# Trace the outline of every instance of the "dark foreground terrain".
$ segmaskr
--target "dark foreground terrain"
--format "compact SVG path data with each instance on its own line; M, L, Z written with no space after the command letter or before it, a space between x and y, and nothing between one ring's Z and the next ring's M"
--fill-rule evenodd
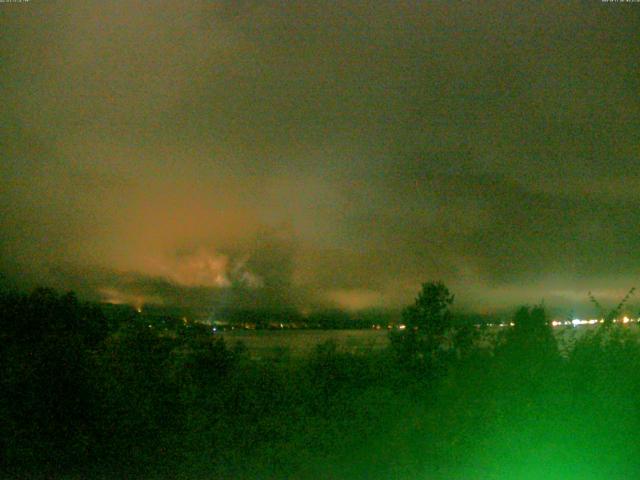
M241 344L229 344L203 330L178 323L170 329L152 328L138 315L115 319L71 296L40 289L31 294L4 294L0 302L0 451L4 478L368 479L640 479L640 348L635 333L620 325L605 325L580 337L570 351L561 356L541 308L521 309L515 316L515 326L489 343L474 341L474 332L464 331L438 309L420 313L410 308L405 314L431 322L392 337L388 347L348 353L329 341L318 345L307 356L292 356L284 348L267 357L252 358Z

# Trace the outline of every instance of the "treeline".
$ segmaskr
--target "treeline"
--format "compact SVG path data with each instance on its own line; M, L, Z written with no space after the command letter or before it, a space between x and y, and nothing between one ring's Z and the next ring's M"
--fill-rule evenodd
M171 330L179 330L185 321L192 325L201 324L210 324L220 330L232 328L271 329L327 329L336 330L385 328L398 322L398 316L395 311L383 309L371 309L359 311L348 311L330 308L321 309L306 313L294 308L234 308L228 307L219 309L214 312L196 312L186 309L169 308L162 306L146 306L139 311L128 305L101 304L100 307L111 322L118 323L128 321L133 314L144 317L153 327ZM470 316L468 318L479 318Z
M43 288L30 294L3 294L0 298L0 449L3 475L10 478L229 478L370 479L637 478L640 473L640 447L634 440L640 430L637 400L640 389L640 347L635 331L626 326L607 324L576 339L571 350L560 354L543 307L522 307L512 317L515 326L486 342L475 327L457 321L451 311L453 297L443 284L425 284L415 302L402 313L407 328L392 335L389 348L361 353L342 352L332 343L319 344L308 358L289 357L284 351L261 361L251 360L242 344L230 345L206 332L173 325L180 333L167 336L133 312L115 321L94 306Z
M353 312L337 309L326 309L314 311L308 314L304 314L295 309L241 309L227 308L219 314L226 324L233 326L241 326L249 325L257 329L298 328L339 330L344 329L369 329L376 325L384 328L395 321L393 312L382 310L368 310Z

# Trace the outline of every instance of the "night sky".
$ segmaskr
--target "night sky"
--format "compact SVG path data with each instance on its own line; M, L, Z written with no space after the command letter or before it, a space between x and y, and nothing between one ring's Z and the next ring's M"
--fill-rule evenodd
M442 280L456 293L456 304L483 312L541 301L565 309L587 309L589 290L605 303L618 301L638 280L640 256L640 4L600 2L436 2L102 1L35 1L0 4L0 126L0 265L5 283L29 286L43 284L112 302L171 305L321 308L394 308L410 303L423 281Z

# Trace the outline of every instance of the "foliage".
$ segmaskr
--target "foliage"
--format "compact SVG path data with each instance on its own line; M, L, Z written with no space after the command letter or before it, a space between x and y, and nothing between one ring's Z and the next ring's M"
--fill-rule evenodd
M499 352L515 358L528 357L531 359L539 360L551 358L554 359L558 354L558 349L557 342L553 334L552 328L543 305L539 305L532 307L522 306L516 312L513 318L513 328L507 329L502 338L502 343L499 347Z
M473 327L465 324L456 325L451 309L454 300L454 296L442 282L430 282L424 284L413 304L405 308L402 313L403 329L391 332L390 337L391 344L402 366L423 376L427 377L441 374L449 361L466 357L472 347L476 335Z
M0 447L8 465L27 461L33 465L54 469L64 468L91 456L90 439L97 419L93 405L97 392L91 377L96 370L96 353L106 334L106 321L98 309L79 303L73 294L59 295L49 289L37 289L31 295L5 294L0 298L0 379L2 425L9 425L0 431Z
M151 328L136 314L110 324L112 329L102 334L103 317L90 305L51 291L39 291L29 295L5 295L1 299L0 451L4 476L11 478L136 478L303 478L368 479L603 478L637 478L640 471L640 448L630 440L640 429L635 403L640 393L640 346L637 333L627 325L604 326L581 336L564 358L559 353L543 307L521 307L490 349L478 347L472 333L460 328L450 310L454 298L442 284L428 284L404 315L409 334L387 349L348 353L332 342L320 344L306 357L281 355L253 360L242 345L230 346L223 339L195 329L175 335L163 329ZM446 350L429 342L431 338L451 342ZM415 360L422 370L403 368ZM439 382L424 382L436 371ZM430 353L431 363L419 360Z

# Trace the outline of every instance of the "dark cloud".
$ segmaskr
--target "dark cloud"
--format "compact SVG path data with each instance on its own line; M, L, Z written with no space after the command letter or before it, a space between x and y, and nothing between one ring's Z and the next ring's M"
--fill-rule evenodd
M0 5L3 106L0 118L6 132L1 142L0 245L3 271L24 281L37 281L55 265L87 275L59 274L58 283L98 292L111 288L123 295L141 295L166 301L202 303L218 296L256 306L328 304L348 307L397 305L410 301L420 282L435 277L448 281L472 305L533 301L543 296L569 305L591 288L613 298L635 281L640 255L636 250L638 214L640 79L638 74L640 11L635 5L596 2L480 3L364 2L132 2L34 2Z
M40 263L35 271L20 278L19 270L22 265L13 264L13 277L18 279L22 284L32 288L43 283L61 289L72 289L87 298L115 303L128 303L138 306L153 304L191 309L202 315L213 315L217 312L230 309L259 309L263 310L300 309L319 301L293 283L293 265L294 245L286 230L263 229L248 245L238 245L226 252L202 247L183 249L175 253L166 270L157 275L133 271L123 271L97 266L82 265L72 262Z

